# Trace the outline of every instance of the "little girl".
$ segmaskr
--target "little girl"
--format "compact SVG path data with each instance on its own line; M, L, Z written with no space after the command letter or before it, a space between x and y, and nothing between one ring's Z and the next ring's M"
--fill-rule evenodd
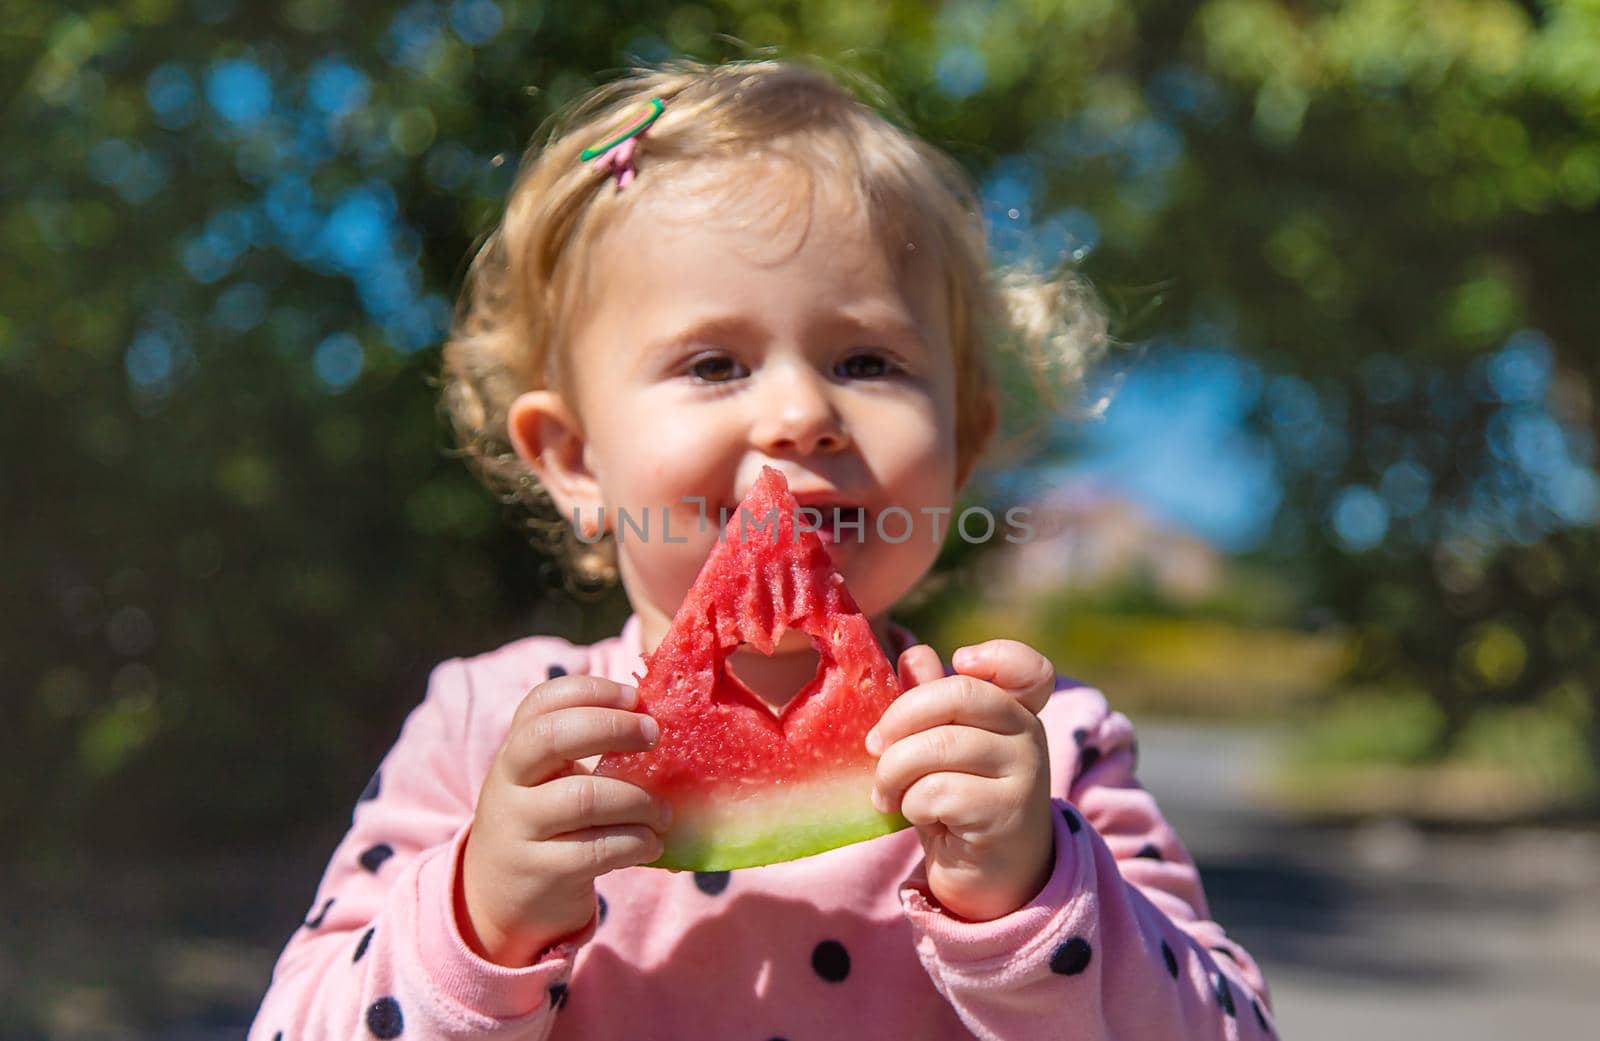
M1062 349L1076 300L1069 285L995 280L990 274L975 193L956 165L807 67L769 61L708 67L682 61L596 90L520 172L501 225L478 255L444 358L446 401L467 448L496 491L535 491L567 521L568 550L607 545L634 612L618 635L587 647L539 635L441 666L360 800L305 919L282 953L250 1039L545 1038L602 1041L1119 1038L1159 1040L1273 1036L1266 987L1256 964L1211 921L1194 864L1135 777L1132 728L1094 689L1056 680L1051 664L1022 643L1001 639L955 650L949 668L887 614L932 566L956 499L997 424L987 353L1005 330ZM735 506L767 464L782 471L800 504L818 509L832 557L906 686L865 742L878 761L873 801L915 827L799 860L729 873L651 870L673 810L632 784L591 772L600 755L646 750L659 736L632 686L715 542L721 509ZM730 667L775 713L814 673L819 658L805 634L790 630L771 657L737 651ZM615 523L649 510L658 520L644 535Z

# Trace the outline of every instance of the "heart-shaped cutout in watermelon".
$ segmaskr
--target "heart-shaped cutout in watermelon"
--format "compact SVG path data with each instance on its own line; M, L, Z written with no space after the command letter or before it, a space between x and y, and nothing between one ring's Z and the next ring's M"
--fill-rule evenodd
M594 772L632 782L673 806L673 824L664 837L664 853L649 866L701 871L726 870L792 860L909 827L903 816L878 812L869 801L877 762L864 748L865 736L901 691L895 672L816 534L797 524L798 505L780 471L765 466L685 597L660 645L646 657L646 673L638 684L639 708L660 723L661 741L647 752L605 755ZM727 668L727 657L743 644L770 655L786 631L807 632L821 656L816 675L776 714Z

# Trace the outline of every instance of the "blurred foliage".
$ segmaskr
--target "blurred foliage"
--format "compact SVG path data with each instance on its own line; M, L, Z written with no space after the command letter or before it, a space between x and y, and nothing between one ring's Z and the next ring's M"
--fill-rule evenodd
M1119 710L1137 715L1245 720L1278 719L1316 700L1338 682L1348 654L1347 642L1334 632L1308 633L1282 628L1245 625L1223 618L1129 612L1124 606L1107 610L1077 600L1071 609L1059 613L979 607L951 610L924 631L949 648L979 642L1001 632L1027 643L1070 670L1074 677L1110 692Z
M1356 690L1344 693L1302 720L1292 756L1285 759L1273 784L1273 796L1284 807L1306 813L1336 817L1400 817L1448 823L1500 823L1558 816L1582 807L1584 793L1592 790L1597 780L1581 727L1574 724L1583 711L1581 699L1557 697L1541 703L1478 710L1464 728L1449 759L1440 762L1435 751L1445 719L1431 697L1419 690Z
M1081 263L1115 308L1124 338L1155 336L1251 353L1268 373L1257 420L1275 446L1287 497L1264 558L1305 570L1310 600L1361 631L1361 675L1405 677L1437 702L1452 741L1481 706L1567 696L1600 751L1596 593L1592 292L1600 174L1600 3L1491 0L1159 3L1098 0L860 4L850 0L677 4L463 0L357 7L326 1L124 0L91 6L10 2L0 46L5 148L0 154L0 345L4 618L0 825L23 856L95 844L243 840L344 812L441 657L489 648L534 628L591 639L624 609L617 597L582 609L450 452L429 379L467 253L493 223L520 151L555 109L636 59L812 53L885 83L907 121L981 177L997 250L1012 261Z

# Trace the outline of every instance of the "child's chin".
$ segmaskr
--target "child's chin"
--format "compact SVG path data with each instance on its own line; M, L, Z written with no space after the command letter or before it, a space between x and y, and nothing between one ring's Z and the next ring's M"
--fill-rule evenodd
M834 562L861 553L868 539L864 534L848 529L837 531L824 529L817 532L818 537Z
M784 654L799 653L815 649L815 643L809 635L800 629L788 629L779 640L775 648L774 654Z

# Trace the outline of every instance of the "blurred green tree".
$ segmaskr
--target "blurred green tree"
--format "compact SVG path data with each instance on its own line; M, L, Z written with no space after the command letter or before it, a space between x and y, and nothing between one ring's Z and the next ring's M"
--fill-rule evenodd
M1356 676L1423 689L1443 711L1434 751L1448 752L1476 714L1510 704L1539 704L1586 730L1590 761L1600 767L1600 653L1592 637L1600 572L1593 526L1600 513L1593 458L1600 421L1592 396L1600 368L1588 311L1600 219L1600 5L1590 2L1412 4L1367 0L1346 4L1208 3L1197 7L1184 35L1192 56L1232 99L1228 114L1206 131L1186 134L1189 179L1150 240L1178 274L1179 313L1219 316L1232 340L1282 374L1263 397L1259 420L1275 439L1289 495L1273 548L1308 569L1325 604L1362 634Z

